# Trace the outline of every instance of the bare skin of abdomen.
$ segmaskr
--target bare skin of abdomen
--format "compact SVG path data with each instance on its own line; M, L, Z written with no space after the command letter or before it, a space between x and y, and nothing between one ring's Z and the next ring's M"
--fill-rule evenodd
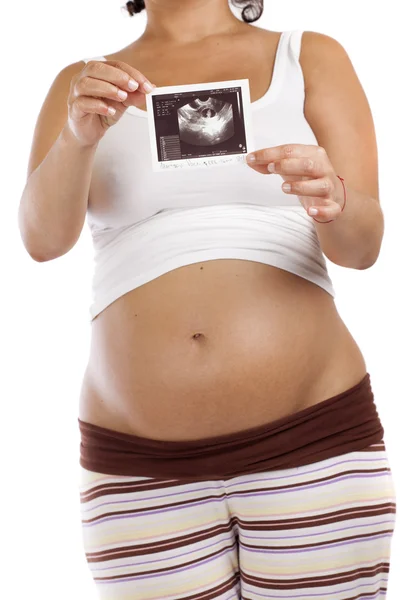
M257 262L224 259L204 262L178 268L120 297L97 316L92 323L91 349L80 396L79 419L99 426L152 439L177 441L198 439L232 433L264 424L316 404L357 384L367 371L362 353L338 313L333 298L318 285L286 271Z

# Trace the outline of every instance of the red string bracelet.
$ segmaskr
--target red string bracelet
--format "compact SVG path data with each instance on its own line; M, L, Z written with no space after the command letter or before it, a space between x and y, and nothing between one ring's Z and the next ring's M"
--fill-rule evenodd
M344 203L341 211L342 213L346 204L346 198L347 200L345 184L344 183L344 179L338 175L337 176L340 180L342 182L344 193ZM313 217L312 217L314 220L322 224L331 222L335 220L335 219L330 220L325 222L321 221L319 221Z

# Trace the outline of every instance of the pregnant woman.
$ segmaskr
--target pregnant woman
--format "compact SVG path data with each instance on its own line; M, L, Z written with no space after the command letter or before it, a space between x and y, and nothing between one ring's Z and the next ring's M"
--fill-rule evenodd
M116 53L70 64L57 75L40 112L33 140L28 179L20 204L19 223L24 246L35 261L49 261L66 254L77 243L87 216L95 251L90 355L83 380L77 424L80 428L80 499L85 557L101 600L174 600L328 598L332 600L386 598L396 507L395 490L369 374L361 351L338 313L324 257L346 269L367 269L377 262L385 223L379 201L376 139L369 104L344 48L330 36L310 31L269 31L251 24L262 14L262 1L232 2L241 11L236 14L227 0L148 0L127 3L131 15L146 9L147 21L143 36ZM157 86L226 81L249 79L256 151L243 164L163 172L152 171L145 97Z

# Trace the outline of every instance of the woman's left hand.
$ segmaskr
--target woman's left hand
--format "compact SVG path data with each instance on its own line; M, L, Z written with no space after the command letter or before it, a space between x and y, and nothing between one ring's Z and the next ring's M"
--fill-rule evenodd
M282 184L282 190L286 193L297 195L309 215L313 217L318 217L318 221L324 222L336 219L341 213L344 202L343 187L334 169L324 148L320 146L299 144L286 144L279 146L266 148L255 151L246 156L247 164L260 173L265 174L275 173L281 175L285 183ZM311 206L319 211L315 213L310 212ZM249 160L251 156L255 157L254 161ZM289 190L284 188L290 186Z

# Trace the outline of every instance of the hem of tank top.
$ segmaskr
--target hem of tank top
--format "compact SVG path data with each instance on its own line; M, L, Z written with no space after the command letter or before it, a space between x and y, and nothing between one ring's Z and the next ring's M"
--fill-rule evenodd
M160 276L180 267L199 263L205 261L225 259L250 260L275 267L291 273L309 281L322 288L335 299L336 295L335 289L331 278L328 269L321 264L321 268L325 271L325 276L314 273L307 277L305 273L301 273L301 265L297 271L289 269L286 259L281 260L279 256L269 257L269 261L257 260L258 256L251 250L245 253L246 257L243 254L243 250L240 256L235 256L230 250L226 253L219 251L217 256L216 254L209 255L207 250L200 253L196 252L194 258L190 252L185 254L185 261L173 259L168 260L163 263L162 267L159 265L148 272L145 277L138 277L139 285L131 286L132 282L125 281L116 287L100 300L94 301L89 308L90 322L108 306L123 295L134 289L147 283ZM205 255L201 258L199 254Z
M261 204L248 202L241 202L219 203L208 205L184 206L172 207L161 209L153 214L133 223L124 223L123 225L116 227L99 228L92 224L89 214L87 223L90 230L93 235L101 234L133 226L139 226L147 222L157 216L167 217L169 212L176 211L184 212L193 211L203 212L212 209L216 210L233 207L246 208L264 211L277 211L281 210L288 211L298 211L307 220L313 225L314 220L306 211L300 200L296 204L286 204L270 206L265 206Z
M250 103L251 110L257 110L269 105L275 99L280 86L283 80L285 63L282 54L282 47L284 42L295 30L285 30L281 32L274 60L273 70L270 84L266 92L259 98L253 102ZM132 116L137 116L143 118L148 118L147 111L134 106L129 106L125 112ZM84 59L85 61L92 60L98 60L105 61L107 60L105 56L100 56L90 59Z
M99 228L92 224L90 218L87 220L89 231L93 237L133 226L138 226L143 225L156 216L168 217L172 211L194 211L199 210L200 213L203 210L215 208L235 206L266 210L298 211L298 214L301 216L311 224L314 225L314 220L311 216L310 217L299 200L298 205L291 204L275 206L266 206L258 204L246 203L239 203L217 204L203 206L185 207L175 207L164 209L162 209L150 217L146 217L141 221L131 224L125 224L119 227L105 228Z

